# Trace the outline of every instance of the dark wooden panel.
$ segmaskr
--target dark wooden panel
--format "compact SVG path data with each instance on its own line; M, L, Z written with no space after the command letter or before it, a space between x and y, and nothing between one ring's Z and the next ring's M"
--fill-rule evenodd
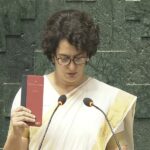
M149 11L150 5L147 0L143 1L137 2L126 2L125 11L125 15L126 21L129 21L134 23L134 21L136 26L136 22L139 22L141 25L142 30L143 28L141 36L143 38L149 38L150 36L150 18Z
M22 29L20 25L20 17L21 9L19 7L19 3L16 2L16 0L12 1L9 0L8 2L3 5L4 6L3 8L4 10L2 18L3 23L6 33L6 35L17 35L21 33Z
M2 54L6 52L6 45L5 34L2 30L1 32L3 33L0 33L0 54Z
M150 119L135 119L134 132L135 149L136 150L149 150L149 146L150 142L149 138L150 136L150 127L149 129L150 123Z
M95 2L97 0L66 0L66 2Z
M126 1L125 8L125 17L126 21L131 21L140 22L141 20L141 18L143 14L141 9L140 8L140 3L142 2L138 1Z
M46 56L44 56L41 50L36 50L34 53L34 73L37 74L42 74L40 75L47 74L48 72L52 72L53 68L53 65L49 61Z
M36 8L37 10L36 5L36 0L27 0L29 1L20 0L19 3L20 5L19 6L21 9L21 20L22 20L26 19L24 20L29 19L29 20L32 19L34 20L36 16Z
M146 84L138 84L134 83L136 84L132 83L134 84L127 84L125 88L125 90L134 94L135 95L137 95L138 99L137 98L136 113L136 118L150 118L150 102L149 100L150 94L149 90L150 92L150 86L149 82L148 84L144 83Z
M7 36L7 55L5 56L4 65L8 68L4 71L5 73L7 78L7 82L16 82L20 81L22 74L26 74L34 72L33 71L33 49L30 44L30 41L26 40L27 37L21 37L21 35L18 36L14 35L9 35L11 36Z
M3 150L2 146L3 147L4 144L7 136L9 124L9 118L3 118L5 117L0 115L0 122L2 126L1 125L0 132L0 148L2 148L2 149Z
M4 102L0 100L0 115L2 115L4 110Z
M1 8L0 11L0 54L6 52L6 45L5 34L6 34L4 25L3 21L3 17L4 13L2 7L3 9L1 2L0 3Z
M4 122L4 118L2 114L0 114L0 148L3 144L4 140L2 139L4 134L4 129L3 128Z
M150 15L148 15L144 17L142 22L144 27L143 33L142 33L141 37L143 40L150 40ZM149 43L149 45L150 45L150 44ZM149 41L149 42L150 42L150 41Z
M19 83L3 83L3 97L2 98L4 102L4 117L10 117L10 108L11 108L14 97L18 90L20 85Z

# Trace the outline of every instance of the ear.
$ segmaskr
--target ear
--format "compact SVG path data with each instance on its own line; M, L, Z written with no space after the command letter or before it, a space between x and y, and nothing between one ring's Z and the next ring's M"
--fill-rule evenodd
M51 60L52 64L55 65L55 60L54 55L52 55Z

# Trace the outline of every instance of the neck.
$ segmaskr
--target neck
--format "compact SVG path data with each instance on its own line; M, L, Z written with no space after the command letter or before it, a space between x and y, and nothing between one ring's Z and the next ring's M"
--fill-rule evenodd
M51 74L51 80L56 90L61 94L66 94L71 91L75 88L77 87L84 82L87 78L87 76L83 76L83 78L77 82L75 83L69 83L64 81L59 78L55 72Z

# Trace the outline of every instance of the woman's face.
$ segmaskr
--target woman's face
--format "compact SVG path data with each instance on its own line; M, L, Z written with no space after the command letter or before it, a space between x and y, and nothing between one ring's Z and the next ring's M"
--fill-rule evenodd
M65 84L72 85L77 84L83 81L85 76L84 77L84 72L85 64L88 60L86 53L80 52L82 51L77 51L75 47L68 42L68 41L64 39L65 40L61 40L56 51L56 56L54 56L55 70L56 75L56 79L57 79Z

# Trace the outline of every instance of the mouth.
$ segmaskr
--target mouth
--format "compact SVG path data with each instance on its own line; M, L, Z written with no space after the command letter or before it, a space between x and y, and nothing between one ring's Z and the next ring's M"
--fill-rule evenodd
M68 73L66 74L70 77L74 77L78 74L75 72L73 73Z

